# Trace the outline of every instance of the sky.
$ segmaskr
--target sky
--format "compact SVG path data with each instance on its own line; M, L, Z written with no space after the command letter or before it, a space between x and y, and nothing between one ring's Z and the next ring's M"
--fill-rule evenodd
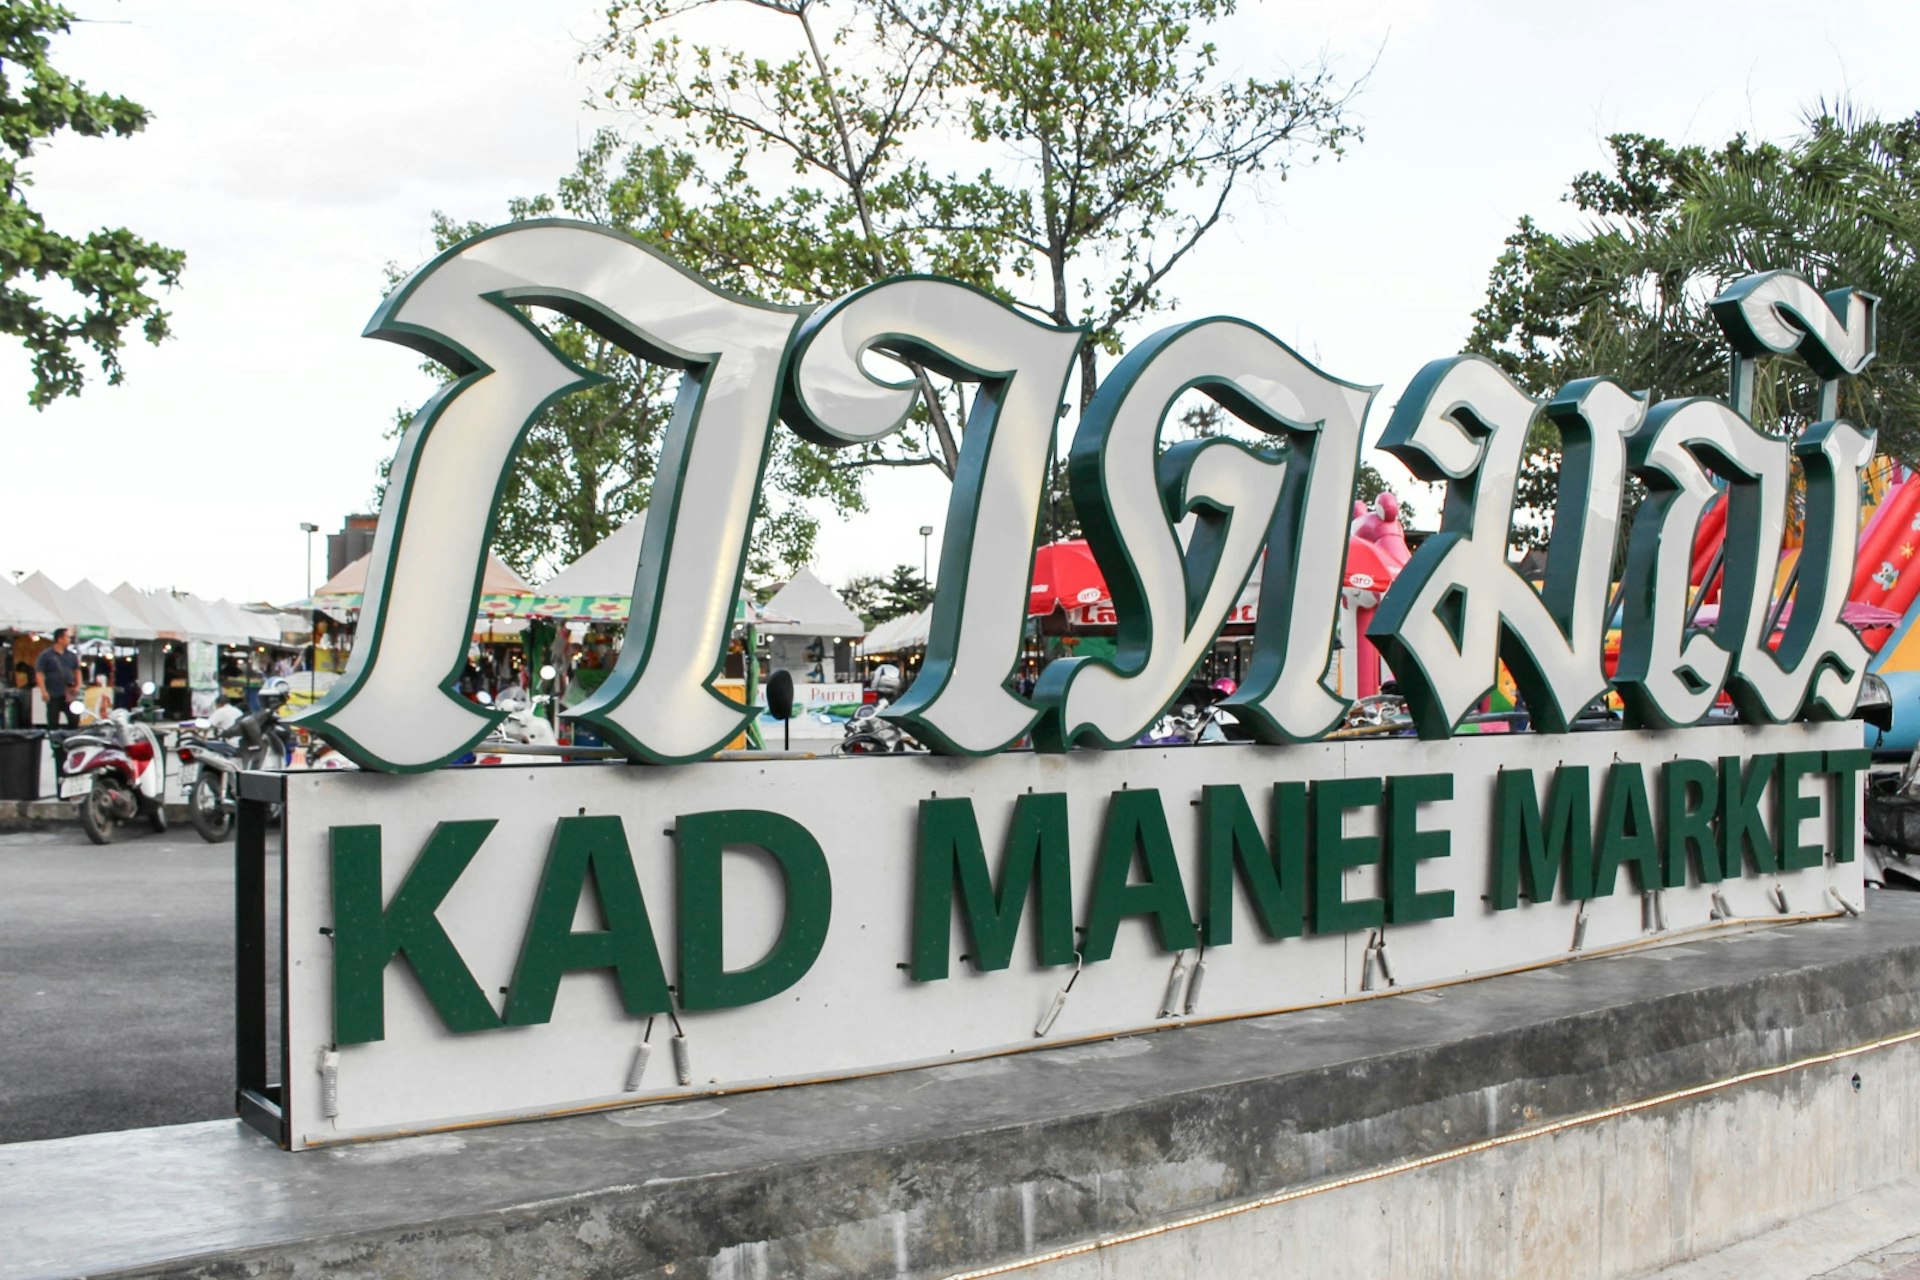
M411 268L433 255L430 214L503 222L508 199L550 190L593 130L611 123L638 140L636 122L596 108L603 72L577 58L603 25L604 4L494 0L345 0L297 8L193 0L67 0L85 20L53 48L56 67L150 108L154 123L131 140L57 139L32 159L32 203L61 230L123 225L189 255L182 285L165 298L176 335L162 346L129 345L126 382L33 411L26 355L0 338L0 427L9 492L0 502L0 569L252 600L296 600L307 588L306 521L337 531L345 514L366 509L396 409L420 403L433 387L410 351L359 336L383 294L388 263ZM1131 341L1178 320L1226 313L1261 324L1335 376L1384 387L1369 421L1370 440L1416 369L1461 347L1503 241L1523 213L1563 229L1578 222L1561 198L1576 173L1606 164L1605 136L1623 130L1700 144L1791 134L1812 105L1845 97L1880 115L1914 111L1912 61L1920 51L1920 5L1897 2L1553 5L1462 0L1247 0L1219 39L1228 66L1262 76L1327 57L1348 76L1369 76L1353 110L1367 134L1342 160L1300 169L1239 206L1169 281L1179 305L1141 325ZM946 483L923 468L876 477L867 514L824 522L813 570L832 584L921 559L919 528L945 507ZM326 572L320 539L313 539L315 583Z

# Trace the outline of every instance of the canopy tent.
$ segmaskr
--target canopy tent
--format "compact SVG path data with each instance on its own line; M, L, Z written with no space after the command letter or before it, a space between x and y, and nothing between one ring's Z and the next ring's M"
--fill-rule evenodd
M189 594L178 594L173 600L177 613L187 621L189 639L230 646L250 644L245 625L239 625L211 603Z
M630 597L639 561L646 516L642 511L541 585L538 594L553 597L617 597L624 600Z
M179 612L170 593L143 591L123 582L109 594L155 630L157 639L178 642L189 639L190 621Z
M630 613L631 595L639 563L646 515L643 510L541 585L534 600L521 602L516 612L541 619L624 622Z
M898 617L879 624L867 635L862 647L865 652L872 654L900 652L907 649L925 646L930 634L932 605L918 612Z
M483 602L482 616L515 616L546 620L625 623L631 610L631 594L639 565L646 514L643 510L539 586L537 595L500 601L502 608L492 608L492 597ZM735 625L770 622L777 616L770 608L758 610L743 596L735 606Z
M20 588L58 618L57 625L75 629L86 628L104 635L109 627L109 620L104 612L76 601L64 590L37 570L20 582Z
M0 576L0 632L38 633L45 634L63 625L63 621L39 601L9 579Z
M108 618L108 635L114 640L145 641L158 639L157 630L135 611L130 609L87 579L82 579L67 590L68 598L88 610L95 611Z
M857 638L867 631L860 617L828 586L803 567L766 604L760 630L765 634L777 636L823 636Z
M509 616L524 611L524 598L533 595L533 587L497 557L489 553L482 581L482 600L479 612L484 616ZM371 558L370 553L351 562L314 592L312 604L326 611L359 609L365 589Z

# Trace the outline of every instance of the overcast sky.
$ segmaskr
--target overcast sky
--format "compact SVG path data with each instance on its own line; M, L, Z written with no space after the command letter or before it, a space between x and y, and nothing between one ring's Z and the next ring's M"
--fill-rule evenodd
M120 224L189 254L168 344L127 349L128 380L36 413L26 406L27 359L0 344L0 417L8 491L0 501L0 571L46 570L56 581L167 586L238 599L294 599L305 591L303 520L336 530L344 513L365 509L394 410L431 390L409 351L358 336L381 296L385 263L417 264L432 255L429 213L502 221L507 198L549 190L605 115L591 108L596 72L576 57L601 24L602 3L355 0L295 7L189 0L70 0L89 21L55 46L56 66L150 107L155 123L132 140L60 139L32 161L34 203L63 231ZM1419 0L1249 1L1223 47L1247 73L1267 74L1326 52L1352 75L1378 60L1356 109L1368 135L1342 162L1297 172L1215 234L1172 281L1180 307L1141 329L1205 314L1236 314L1263 325L1342 379L1385 385L1369 434L1420 363L1458 350L1505 237L1523 212L1567 226L1561 195L1576 172L1604 164L1603 137L1623 130L1712 145L1738 131L1781 138L1816 101L1846 96L1882 115L1912 112L1920 5L1900 3L1424 3ZM876 479L871 514L825 525L815 569L830 582L920 559L918 528L945 500L945 484L924 471Z

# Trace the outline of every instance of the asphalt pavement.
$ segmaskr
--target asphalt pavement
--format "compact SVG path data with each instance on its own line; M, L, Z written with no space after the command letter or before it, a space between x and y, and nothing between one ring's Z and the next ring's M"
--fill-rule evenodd
M206 844L189 829L162 836L125 826L111 846L93 846L75 823L51 830L0 834L0 1144L230 1117L234 1085L234 954L233 843Z

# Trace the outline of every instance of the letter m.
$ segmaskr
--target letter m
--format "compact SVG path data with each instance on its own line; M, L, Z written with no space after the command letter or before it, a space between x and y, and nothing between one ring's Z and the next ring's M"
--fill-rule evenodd
M1008 968L1027 899L1032 896L1037 917L1036 956L1039 965L1062 965L1073 961L1067 806L1064 793L1021 795L1015 805L1002 856L998 887L991 876L971 799L924 799L919 805L919 837L915 879L911 976L918 982L948 977L955 906L967 933L973 966L981 972Z

